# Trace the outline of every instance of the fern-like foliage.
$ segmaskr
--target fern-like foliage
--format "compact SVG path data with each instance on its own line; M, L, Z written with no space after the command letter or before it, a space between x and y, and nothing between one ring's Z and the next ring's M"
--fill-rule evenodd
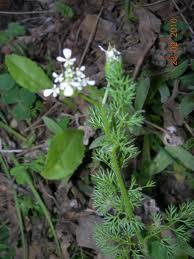
M169 259L181 254L185 250L187 254L191 254L193 250L188 244L191 234L191 230L194 226L194 203L187 203L182 205L178 208L171 206L164 214L155 213L150 221L150 224L145 224L140 217L135 214L135 209L142 204L143 196L143 189L153 187L153 182L148 182L145 187L138 186L134 178L132 176L130 186L126 189L121 173L129 159L136 157L139 151L134 144L134 137L132 133L136 128L141 126L143 119L140 111L135 111L133 104L133 100L135 96L135 83L123 72L121 58L110 59L109 56L105 68L107 86L102 104L98 104L89 111L89 121L92 127L101 130L102 136L99 146L94 153L94 158L103 163L100 168L98 174L94 176L96 186L93 193L94 206L99 214L104 218L103 223L96 226L94 236L98 246L99 246L104 254L111 255L117 259L125 259L156 258ZM112 53L114 53L114 49L109 49Z

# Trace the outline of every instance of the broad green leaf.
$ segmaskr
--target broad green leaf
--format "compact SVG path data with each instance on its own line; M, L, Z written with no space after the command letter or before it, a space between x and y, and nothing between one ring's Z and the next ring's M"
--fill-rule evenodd
M20 184L25 184L27 181L28 174L24 166L23 165L19 165L15 167L10 170L11 175L15 176L16 180L17 183Z
M194 95L190 95L192 96L187 96L183 97L179 106L180 111L183 117L185 117L189 114L194 110Z
M179 78L181 82L182 86L186 87L192 90L193 88L194 90L194 74L192 71L191 73L184 75Z
M72 8L68 5L60 1L58 1L55 3L55 7L57 11L63 15L63 16L72 18L74 16L74 12Z
M42 118L45 124L49 130L55 134L62 132L63 132L63 130L59 125L58 123L57 123L52 119L46 116L45 116Z
M9 38L7 34L5 33L7 32L0 32L0 45L2 45L6 44L9 40Z
M21 56L14 54L10 54L12 55L7 55L5 59L6 66L8 67L9 72L13 78L18 84L32 92L37 92L43 89L50 88L52 84L52 83L48 77L42 69L36 63L29 59L23 56Z
M148 170L149 171L149 175L151 176L159 173L166 169L168 166L172 164L174 160L172 159L164 149L161 149L155 158L151 163Z
M36 100L36 95L33 93L25 89L22 88L20 89L19 90L18 102L22 103L25 106L30 107Z
M1 99L2 103L8 104L12 104L17 103L18 100L17 99L19 91L19 89L17 85L14 85L13 89L12 87L11 90L3 92L2 93Z
M158 259L162 259L166 258L165 259L170 258L168 257L167 248L166 250L165 246L162 246L160 241L155 240L151 242L150 250L151 250L150 252L151 258L156 259L156 258Z
M192 156L192 154L183 148L184 147L178 146L174 147L168 146L166 147L165 148L170 155L177 160L179 160L185 167L189 169L194 170L194 156Z
M57 135L53 137L49 150L46 161L45 169L42 173L42 176L47 179L52 180L65 179L66 183L83 160L85 148L83 144L83 131L78 130L74 129L67 129L62 132L58 133Z
M70 120L68 117L64 116L65 117L59 118L58 117L57 122L59 126L63 129L66 129L68 127Z
M166 85L165 83L161 85L158 90L159 90L161 98L161 103L163 103L167 101L167 100L170 96L170 92L168 87L167 84Z
M14 118L18 121L29 119L31 116L31 109L27 106L26 106L21 103L17 103L13 109L12 108L11 112Z
M25 30L24 26L23 26L16 22L17 23L9 23L8 28L6 31L6 33L9 37L10 38L16 37L19 36L23 36L25 34Z
M4 73L6 74L1 74L0 77L0 89L1 93L3 91L7 91L11 89L15 84L15 82L12 78L8 73Z
M167 70L165 76L166 80L171 79L172 79L172 80L177 78L181 76L187 69L188 65L188 60L187 60L183 62L177 66L173 68L171 68Z
M146 78L141 78L137 85L136 92L135 106L136 110L141 110L145 102L150 86L150 78L148 77Z

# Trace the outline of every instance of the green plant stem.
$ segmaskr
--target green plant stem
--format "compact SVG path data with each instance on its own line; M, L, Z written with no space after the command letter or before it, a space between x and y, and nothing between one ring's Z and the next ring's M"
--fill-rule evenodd
M4 123L5 122L0 121L0 128L2 128L8 132L10 134L16 137L19 141L26 142L27 142L27 139L19 133L13 129L9 126Z
M127 215L131 218L134 216L133 213L133 208L129 199L127 190L122 177L121 173L121 169L118 163L117 152L118 147L116 146L114 147L113 147L110 158L111 160L111 166L116 175L118 184L124 204ZM100 108L104 123L104 131L106 138L110 139L110 143L112 142L111 139L111 134L110 125L106 115L105 107L103 106L100 107ZM140 244L141 244L145 255L147 254L147 247L141 234L138 230L135 229L135 233L137 238L138 239Z
M121 193L125 207L127 213L130 218L133 216L133 212L131 204L129 200L127 191L123 180L121 174L121 170L118 164L116 152L117 151L117 147L113 147L113 149L111 153L111 162L112 168L116 175L119 188L120 188Z
M28 258L28 254L27 243L25 238L24 229L22 218L22 217L18 201L17 196L16 190L12 189L13 196L15 204L16 210L16 212L18 220L21 236L23 251L23 258L26 259ZM11 180L11 179L8 168L2 156L0 154L0 162L2 166L3 170L4 170L7 177L7 178Z
M109 87L110 89L110 84L108 83L106 88L102 102L102 105L105 105L106 102L108 97Z

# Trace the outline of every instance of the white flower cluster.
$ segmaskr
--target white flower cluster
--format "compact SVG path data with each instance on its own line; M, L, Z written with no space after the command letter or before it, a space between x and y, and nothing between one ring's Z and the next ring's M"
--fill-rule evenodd
M105 52L107 62L111 62L110 63L114 61L119 61L121 57L121 53L118 51L117 51L115 47L112 47L109 43L108 49L106 50L101 46L99 44L99 48L104 52Z
M69 97L73 95L76 90L81 91L85 86L90 85L94 85L95 81L91 80L85 76L84 72L85 70L85 66L77 67L75 69L74 64L77 58L71 58L72 52L70 49L66 48L64 49L63 50L63 55L64 57L59 56L58 58L57 56L57 61L63 63L64 69L63 73L58 74L54 71L52 75L54 79L54 83L52 88L48 89L45 89L43 93L45 97L47 97L51 95L54 97L56 97L61 94L67 97Z

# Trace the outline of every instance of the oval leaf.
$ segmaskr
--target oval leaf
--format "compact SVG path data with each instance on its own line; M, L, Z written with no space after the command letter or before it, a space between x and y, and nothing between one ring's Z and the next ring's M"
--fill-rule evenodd
M10 90L15 84L15 82L8 73L4 73L6 74L1 74L0 77L0 91L2 91L2 92Z
M45 116L42 118L45 124L49 130L55 134L60 133L58 132L63 132L63 128L59 126L59 124L52 119L46 116Z
M149 167L149 175L152 176L161 172L167 168L168 166L172 164L174 160L172 159L164 149L161 149L160 151L151 163Z
M141 110L145 102L150 86L150 78L148 77L146 78L141 78L137 85L135 105L136 110Z
M170 79L172 80L177 78L181 76L186 71L188 67L188 60L187 60L183 62L174 68L172 69L171 67L170 69L168 68L169 69L165 71L168 73L166 73L165 77L167 80Z
M165 147L165 148L170 155L174 158L179 160L185 167L194 171L194 156L189 152L182 147L180 146L173 147L169 146L167 147Z
M158 90L159 90L161 99L161 103L165 103L168 99L170 96L170 92L168 87L166 83L162 84L161 85Z
M83 158L84 154L85 148L83 144L83 131L72 129L67 129L62 132L58 133L52 140L46 161L45 169L44 170L42 174L43 177L47 179L54 180L63 179L67 182L81 162Z
M52 85L52 83L48 77L42 69L36 63L29 59L25 57L14 54L6 55L5 62L9 72L15 81L21 86L33 92L37 92L43 89L50 88Z
M183 97L179 106L180 111L182 116L185 117L189 114L194 110L194 95L190 95L192 96L187 96Z

